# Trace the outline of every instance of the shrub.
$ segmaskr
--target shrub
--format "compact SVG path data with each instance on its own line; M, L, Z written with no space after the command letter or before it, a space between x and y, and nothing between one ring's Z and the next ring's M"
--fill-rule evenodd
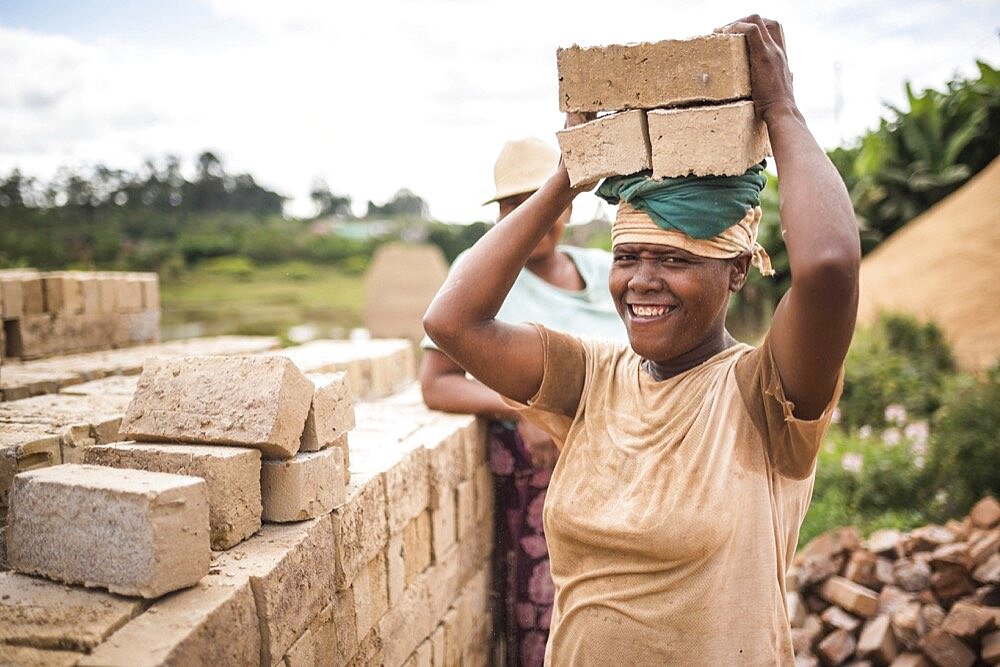
M979 378L963 376L953 381L935 418L930 444L929 469L936 490L932 510L936 516L945 517L965 514L978 499L989 493L1000 496L1000 362Z
M249 258L234 256L229 257L221 257L203 261L200 266L207 272L216 275L237 278L246 278L252 275L255 269L254 263Z
M873 327L858 330L846 359L844 389L840 403L844 424L849 427L868 425L875 427L885 425L885 410L889 405L900 404L912 415L919 418L929 418L939 407L946 382L954 370L954 362L949 348L937 326L932 323L921 324L908 316L896 315L883 315Z

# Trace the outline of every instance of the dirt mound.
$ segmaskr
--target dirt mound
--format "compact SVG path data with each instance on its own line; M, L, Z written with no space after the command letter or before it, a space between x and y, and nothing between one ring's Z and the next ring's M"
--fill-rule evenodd
M960 367L980 370L1000 357L1000 158L997 158L959 190L907 224L862 261L860 281L861 295L859 317L861 323L872 323L880 311L908 313L922 320L933 320L941 327L953 348Z

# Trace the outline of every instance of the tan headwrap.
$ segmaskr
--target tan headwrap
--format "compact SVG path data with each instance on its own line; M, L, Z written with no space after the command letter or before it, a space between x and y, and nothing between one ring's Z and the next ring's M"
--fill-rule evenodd
M720 259L734 258L744 254L751 254L751 264L759 270L764 277L774 275L769 257L764 249L757 241L758 228L762 213L761 207L753 207L744 218L718 235L708 239L695 239L679 231L662 229L644 212L636 209L624 201L619 203L617 217L612 227L611 234L612 247L626 243L636 243L664 245L680 248L697 256Z

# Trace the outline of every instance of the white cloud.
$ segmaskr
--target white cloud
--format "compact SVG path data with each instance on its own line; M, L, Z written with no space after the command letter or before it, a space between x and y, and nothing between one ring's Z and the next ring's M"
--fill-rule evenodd
M6 80L0 95L0 171L16 165L43 176L62 164L106 163L135 168L144 157L174 152L189 160L203 147L218 150L231 170L251 171L264 183L297 198L296 212L308 211L307 191L314 176L323 176L334 190L352 195L356 201L387 199L398 187L408 187L430 201L433 214L448 220L472 220L493 214L477 205L491 194L492 161L505 139L536 134L551 140L561 121L556 102L555 48L569 43L596 44L687 36L704 32L743 13L738 2L715 2L697 6L658 2L613 6L588 0L567 4L512 0L503 4L471 0L374 0L364 3L332 3L319 1L209 0L210 8L224 20L246 23L255 37L173 48L121 42L113 34L94 43L0 27L0 65ZM995 32L1000 13L991 2L942 3L925 0L877 4L853 0L809 7L788 1L771 4L773 14L784 21L799 102L814 132L825 146L856 135L877 122L883 99L900 101L904 78L939 87L957 67L969 72L976 55L1000 62ZM834 63L840 63L843 104L839 126L834 117ZM593 199L577 207L585 216L593 212Z

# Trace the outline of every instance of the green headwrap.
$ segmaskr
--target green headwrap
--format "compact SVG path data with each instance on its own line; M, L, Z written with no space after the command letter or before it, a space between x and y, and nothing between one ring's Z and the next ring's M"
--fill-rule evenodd
M612 205L623 201L644 212L661 228L677 230L695 239L708 239L716 236L744 218L750 209L759 206L760 194L766 183L766 176L763 170L765 162L753 166L740 176L679 177L656 180L649 178L648 172L632 175L607 178L594 193Z

